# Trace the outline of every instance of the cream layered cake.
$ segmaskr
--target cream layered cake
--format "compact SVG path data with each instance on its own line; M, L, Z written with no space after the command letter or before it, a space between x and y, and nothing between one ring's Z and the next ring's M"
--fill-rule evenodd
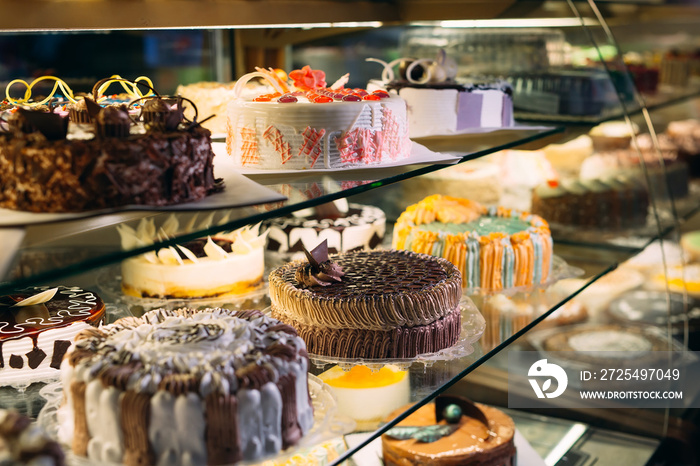
M347 74L328 87L324 72L306 67L289 73L289 80L282 79L278 73L261 68L240 78L234 87L235 99L228 107L227 151L237 166L261 169L280 169L293 170L374 166L407 158L411 153L411 142L408 137L405 101L384 91L369 92L363 89L345 88ZM243 90L249 80L263 78L273 91L251 98L243 96Z
M0 464L7 466L19 466L23 465L42 466L61 466L65 464L65 456L59 444L43 429L28 417L14 410L0 409Z
M453 263L461 273L462 284L465 288L492 291L546 283L550 276L552 265L552 238L547 222L539 216L525 212L497 207L487 208L472 200L434 194L407 208L399 217L394 228L392 247L444 258Z
M294 327L305 341L310 354L339 358L394 359L412 358L419 354L432 353L451 346L457 342L461 331L461 277L459 271L447 260L413 252L390 250L356 251L328 256L326 243L322 243L307 255L307 260L294 261L272 271L269 276L270 294L272 316Z
M516 465L515 428L513 420L501 410L481 404L471 402L461 397L440 395L433 403L426 404L400 422L381 437L384 464L388 466L421 465L471 465L512 466ZM387 422L405 411L410 405L399 409L387 417Z
M411 138L458 133L464 131L485 128L514 127L512 89L506 82L490 83L470 83L457 81L457 64L442 51L436 59L417 59L400 58L387 63L377 59L368 59L384 65L381 80L371 81L367 88L380 88L387 89L405 100L408 108L409 131ZM401 67L398 78L394 70L397 66Z
M131 205L163 206L199 200L221 189L214 176L210 132L199 125L196 120L185 120L182 113L185 104L183 99L166 100L157 94L142 98L138 117L130 115L126 105L111 105L104 107L86 96L86 108L90 109L92 124L71 126L90 126L89 131L69 132L69 117L49 107L46 112L42 109L17 108L0 127L0 207L35 212L73 212ZM131 119L139 119L138 124Z
M649 197L646 187L641 181L634 177L618 174L599 178L586 179L574 177L548 181L536 187L532 193L531 211L546 218L551 224L613 230L628 229L646 226L649 203Z
M114 463L130 465L162 464L177 465L202 464L231 464L241 461L257 461L296 444L312 428L313 416L307 377L308 361L304 344L293 329L256 311L232 311L224 309L180 309L175 311L157 310L147 312L142 318L128 317L107 326L78 334L75 346L66 356L61 366L61 378L65 400L58 412L59 441L70 446L73 453L96 463Z
M264 249L266 234L259 234L259 225L245 227L231 232L221 232L211 236L156 250L124 260L121 265L122 279L122 290L127 296L151 298L191 298L234 297L262 288L264 269ZM124 224L117 227L121 236L123 249L127 250L152 244L158 240L165 240L187 231L188 227L181 228L173 215L157 230L152 220L143 219L136 229Z
M386 217L382 210L374 206L349 203L343 199L316 207L295 212L291 215L272 219L263 222L262 228L267 231L267 250L292 258L304 258L303 249L311 250L322 241L327 241L329 253L336 253L357 250L371 250L380 245L385 237Z
M59 369L63 356L72 345L74 336L81 331L100 324L105 316L105 306L101 298L93 292L76 287L59 286L54 288L46 287L29 287L0 297L0 385L11 385L17 387L25 387L34 382L45 382L59 376Z
M335 366L319 375L320 379L328 385L336 399L339 413L352 419L357 423L356 430L372 430L378 426L389 413L409 402L410 394L410 386L408 370L402 370L393 365L387 365L375 370L363 365L356 365L345 371L341 366Z

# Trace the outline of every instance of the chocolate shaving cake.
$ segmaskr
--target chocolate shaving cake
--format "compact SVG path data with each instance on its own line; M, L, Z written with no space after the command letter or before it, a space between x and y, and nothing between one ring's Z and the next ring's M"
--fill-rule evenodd
M318 261L318 270L305 261L295 261L274 270L269 277L272 316L296 328L311 354L345 358L410 358L420 354L435 352L453 345L457 342L461 329L460 301L462 292L460 273L449 261L427 255L395 250L377 250L373 251L355 251L331 256L329 261ZM323 268L327 262L332 262L335 267ZM342 275L334 273L339 268Z
M141 318L125 318L107 326L78 334L74 349L65 357L61 367L65 401L58 412L60 441L70 445L75 455L86 456L94 463L121 463L129 465L170 464L231 464L241 461L256 461L297 443L313 424L313 410L309 394L307 374L308 361L304 344L293 329L257 311L232 311L225 309L182 309L170 311L160 309L148 312Z
M23 118L12 118L0 125L0 207L35 212L75 212L129 205L163 206L199 200L218 189L213 172L213 152L211 146L211 133L193 121L183 120L181 111L182 103L178 99L177 108L170 112L167 124L144 124L138 121L131 121L125 107L121 109L111 106L103 108L93 102L86 107L101 109L91 120L95 126L94 135L68 132L68 117L56 113L19 108L16 112ZM166 109L172 108L158 96L151 96L147 102L157 101Z

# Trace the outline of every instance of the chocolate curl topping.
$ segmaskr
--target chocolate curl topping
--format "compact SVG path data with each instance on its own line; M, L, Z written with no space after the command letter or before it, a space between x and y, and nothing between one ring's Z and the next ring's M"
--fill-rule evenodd
M340 282L342 277L345 275L341 267L329 259L327 240L325 240L310 252L304 248L303 249L309 263L298 268L295 275L296 280L300 283L310 287L317 286L328 286L336 282Z
M102 106L92 99L88 97L84 97L84 100L86 108L91 120L95 120L102 109Z
M474 403L467 399L459 396L440 395L435 400L435 413L436 421L439 422L444 418L444 411L447 406L453 404L460 407L463 415L474 419L480 422L488 429L489 425L488 419L485 415Z
M47 140L62 140L66 138L68 127L68 118L55 113L49 113L41 111L35 111L19 108L18 111L29 125L44 135Z

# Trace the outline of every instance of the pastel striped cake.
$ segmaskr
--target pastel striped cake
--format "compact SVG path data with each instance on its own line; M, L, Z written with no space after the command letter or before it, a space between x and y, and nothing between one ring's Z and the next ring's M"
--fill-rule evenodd
M453 263L462 274L462 284L464 288L491 291L546 283L550 276L552 264L552 239L548 224L543 218L526 212L500 207L487 208L474 201L450 196L432 195L409 207L399 216L394 228L392 247L444 258Z

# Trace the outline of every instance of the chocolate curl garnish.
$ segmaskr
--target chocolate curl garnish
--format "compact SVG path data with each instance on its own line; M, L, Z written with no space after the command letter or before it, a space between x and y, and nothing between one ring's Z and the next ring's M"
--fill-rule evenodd
M88 97L84 97L84 99L87 111L92 121L96 121L95 120L102 109L102 106L100 105L94 100Z
M68 118L55 113L50 113L39 111L28 110L21 108L18 111L28 124L44 135L47 140L53 141L66 139L68 128Z
M328 286L336 282L340 282L342 277L345 275L341 267L329 259L327 240L325 240L310 252L306 248L302 246L305 254L309 263L297 269L295 276L297 281L309 287L318 286Z

